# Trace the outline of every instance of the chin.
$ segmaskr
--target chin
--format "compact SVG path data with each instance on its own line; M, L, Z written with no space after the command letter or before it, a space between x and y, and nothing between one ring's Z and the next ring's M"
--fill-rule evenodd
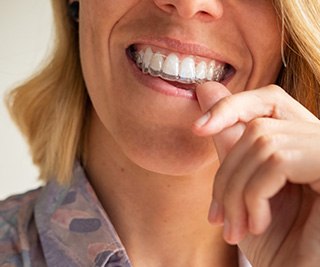
M215 161L211 160L209 161L203 161L193 162L190 164L186 164L182 162L177 162L173 165L172 162L166 162L164 161L159 164L158 164L154 162L138 162L136 163L142 168L150 172L162 175L179 177L183 177L194 176L206 170L212 166Z
M127 158L136 165L143 169L153 173L172 176L191 176L203 171L214 165L218 160L214 145L211 138L206 139L202 138L202 140L197 139L197 142L190 142L180 147L178 143L174 145L166 144L161 144L160 148L157 144L144 146L138 145L135 143L131 146L126 143L124 152Z

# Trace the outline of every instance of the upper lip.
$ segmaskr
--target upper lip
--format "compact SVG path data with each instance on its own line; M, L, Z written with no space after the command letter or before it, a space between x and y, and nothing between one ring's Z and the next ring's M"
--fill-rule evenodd
M133 44L141 44L157 46L175 52L182 54L192 55L207 58L213 59L222 63L229 64L224 57L220 54L210 49L206 46L198 43L192 42L186 42L176 39L168 37L152 37L141 37L137 39L132 43L129 46Z

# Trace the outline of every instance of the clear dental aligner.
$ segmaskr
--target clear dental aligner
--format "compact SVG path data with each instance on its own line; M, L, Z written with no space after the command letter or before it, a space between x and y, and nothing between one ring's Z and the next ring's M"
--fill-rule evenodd
M178 56L174 53L172 53L167 56L164 55L159 52L155 52L149 47L148 47L139 51L132 51L134 59L137 65L142 71L156 77L160 77L165 80L177 82L187 84L199 83L203 83L209 81L221 81L225 73L225 65L212 60L208 63L203 60L196 62L194 56L187 56L180 60Z

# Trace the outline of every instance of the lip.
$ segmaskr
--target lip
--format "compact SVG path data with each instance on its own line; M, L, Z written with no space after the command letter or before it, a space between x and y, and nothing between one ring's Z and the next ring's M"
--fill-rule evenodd
M191 55L212 59L231 66L224 58L223 56L217 53L203 45L195 43L189 42L183 42L179 40L167 37L141 37L127 44L125 51L128 51L129 46L133 44L139 44L155 46L175 52L182 54L186 54ZM156 91L165 95L174 97L183 98L190 100L197 101L197 96L195 90L187 90L179 88L160 78L145 74L139 69L128 53L126 53L127 59L130 66L133 74L141 84L147 87L152 90ZM226 86L235 74L235 70L221 83Z

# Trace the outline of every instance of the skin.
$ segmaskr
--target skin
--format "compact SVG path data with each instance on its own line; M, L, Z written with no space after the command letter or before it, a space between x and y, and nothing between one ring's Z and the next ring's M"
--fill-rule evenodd
M204 112L208 111L210 115L206 123L195 122L194 131L201 136L212 135L215 142L221 163L220 167L216 175L211 206L208 219L215 225L224 224L224 237L227 242L239 245L254 266L316 266L319 262L319 213L320 209L319 192L319 177L318 150L320 127L319 120L301 105L289 96L279 86L271 85L251 91L231 95L226 88L218 84L206 85L199 88L198 92L200 105ZM220 88L220 99L212 97L214 86ZM255 109L249 108L253 104Z
M294 255L311 256L312 251L295 248L292 242L307 242L308 237L313 235L312 223L316 213L311 206L318 196L314 193L317 169L315 143L319 143L320 124L316 118L292 99L278 87L268 85L274 83L281 66L279 25L271 1L259 0L234 1L199 0L189 1L167 0L122 0L118 1L82 0L80 4L80 46L83 71L88 90L93 106L88 137L88 148L86 170L94 189L116 228L134 266L237 266L236 249L228 244L240 243L241 248L255 266L289 266L289 252L302 252ZM236 72L226 87L216 83L207 83L197 87L198 101L164 95L147 88L139 82L131 72L125 49L141 36L171 37L185 42L202 44L219 54L236 68ZM269 206L270 198L283 189L274 202L275 211L282 214L272 221ZM209 111L207 123L195 121ZM214 225L209 224L207 216L211 201L213 181L213 203L210 208L209 219ZM285 187L285 180L299 185ZM288 208L288 214L281 213L279 209ZM301 184L311 185L302 188ZM224 220L224 233L221 225ZM301 209L302 204L307 208Z

